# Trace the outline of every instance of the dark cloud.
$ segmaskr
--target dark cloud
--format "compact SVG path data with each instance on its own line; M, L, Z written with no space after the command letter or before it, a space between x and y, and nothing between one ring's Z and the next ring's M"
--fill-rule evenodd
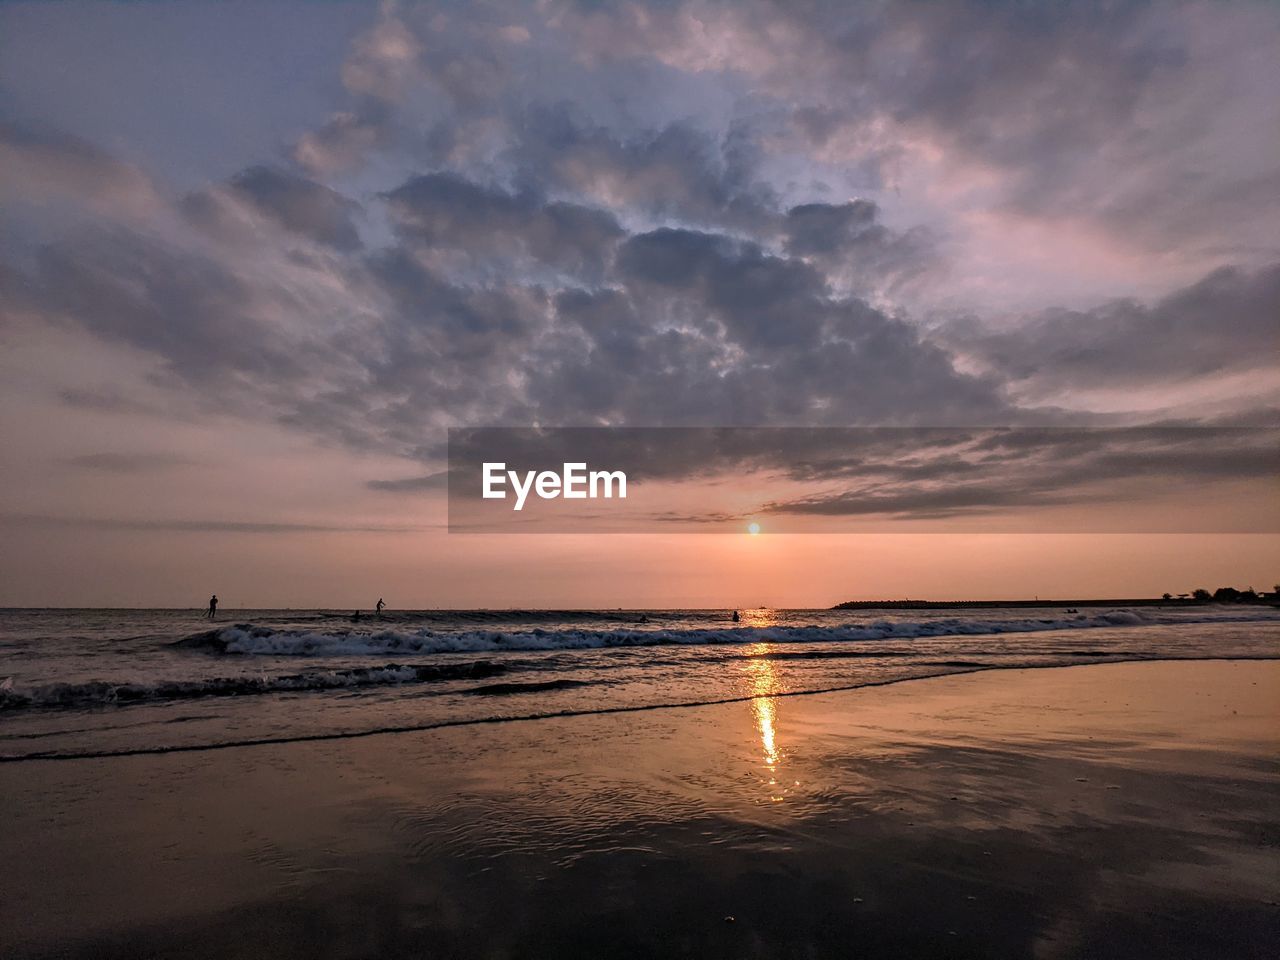
M825 282L821 275L801 261L767 255L756 245L735 243L723 236L667 228L630 238L619 255L619 272L631 282L700 302L719 320L732 340L747 348L805 350L817 343L823 328Z
M935 239L927 229L919 227L903 232L892 231L880 222L878 205L866 200L855 200L840 204L811 203L795 206L788 210L783 221L784 249L792 256L813 258L858 290L894 289L940 266Z
M751 130L742 123L717 136L680 121L645 129L622 132L574 115L564 106L531 109L512 120L512 142L504 156L522 182L538 188L568 191L590 199L594 203L635 212L650 219L760 231L771 231L778 200L772 188L758 177L758 150Z
M1216 270L1198 282L1149 305L1127 300L1112 302L1087 311L1049 310L1011 329L994 332L976 324L947 328L940 333L950 344L1009 381L1025 383L1041 395L1073 388L1121 387L1209 377L1219 374L1273 367L1280 348L1280 268L1279 264L1254 272L1228 268Z
M655 315L680 322L721 344L723 368L712 376L728 403L741 404L739 417L723 410L724 423L854 423L929 420L945 423L967 418L976 423L1010 416L996 384L956 372L945 352L922 340L914 328L858 299L834 295L821 272L803 261L766 254L757 244L691 231L665 229L629 238L618 254L618 272Z
M787 472L795 480L837 482L840 487L820 494L769 503L762 512L832 516L887 516L922 519L998 512L1009 508L1073 505L1085 507L1144 500L1174 489L1196 489L1201 484L1220 481L1268 483L1280 474L1280 438L1273 429L1227 428L1143 427L1135 428L1030 428L974 432L923 431L918 445L909 430L868 437L865 444L857 433L842 443L839 435L831 438L813 461L799 463ZM1280 517L1255 490L1256 529L1272 530ZM855 448L856 456L831 456L842 448Z
M856 200L839 205L814 203L792 207L786 214L786 250L793 255L831 257L857 245L867 234L885 230L877 225L877 208L874 203L864 200Z
M210 381L231 369L264 378L295 377L302 373L301 359L284 334L256 316L253 285L229 263L187 249L177 248L129 230L87 232L74 239L45 247L40 253L36 279L46 309L55 315L71 319L103 337L161 355L186 381Z
M430 174L413 178L384 197L393 218L403 237L428 247L461 250L474 257L492 254L527 258L572 273L598 276L622 231L614 217L604 211L566 202L545 202L530 194L511 194L498 189L485 187L451 174Z
M281 170L256 165L241 172L231 179L230 186L234 193L289 230L341 250L352 250L362 245L353 219L359 205L325 186Z
M1264 479L1280 470L1280 431L1276 428L1181 426L1081 427L1035 426L987 428L936 427L684 427L456 428L450 431L450 463L464 469L504 457L533 469L558 469L564 461L585 459L624 470L637 480L668 480L720 474L769 473L798 483L856 483L860 489L893 490L964 486L976 481L1010 481L1021 489L1028 475L1049 487L1074 487L1121 478L1154 477Z
M999 422L1013 415L995 382L958 373L945 352L921 339L915 328L856 298L835 294L817 266L724 234L666 228L627 236L608 212L485 187L450 175L414 177L386 196L399 241L370 254L353 249L311 265L285 250L271 253L278 261L242 263L242 245L169 244L133 229L89 232L43 249L33 281L37 301L48 314L161 358L172 384L194 389L210 409L271 411L277 422L359 449L379 449L419 456L430 448L429 431L445 423L502 422L656 424L727 423ZM513 256L526 267L469 277L441 255L453 249L473 258ZM550 290L539 268L589 275ZM340 298L319 301L309 289L318 282Z

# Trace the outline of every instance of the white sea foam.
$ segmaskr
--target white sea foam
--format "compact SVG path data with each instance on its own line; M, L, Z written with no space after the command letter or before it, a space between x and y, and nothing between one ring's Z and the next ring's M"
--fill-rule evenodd
M430 630L361 632L357 630L323 631L280 630L243 624L224 628L213 634L213 643L227 653L286 656L333 656L378 654L488 653L506 651L535 651L671 645L836 642L973 636L1168 624L1239 622L1280 619L1273 611L1240 616L1214 616L1197 619L1142 610L1120 609L1088 615L1080 614L1066 618L1022 618L996 619L942 618L913 621L877 621L830 626L725 628L664 630L550 630L504 631L484 630L440 632Z

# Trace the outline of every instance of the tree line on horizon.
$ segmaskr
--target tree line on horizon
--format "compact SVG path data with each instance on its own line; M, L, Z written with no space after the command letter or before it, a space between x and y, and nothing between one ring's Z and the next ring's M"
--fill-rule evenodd
M1177 601L1197 603L1240 603L1263 602L1280 600L1280 584L1276 584L1272 593L1259 593L1252 586L1243 590L1228 586L1219 587L1212 592L1205 588L1197 588L1189 593L1182 593L1175 595L1167 592L1161 597L1166 601Z

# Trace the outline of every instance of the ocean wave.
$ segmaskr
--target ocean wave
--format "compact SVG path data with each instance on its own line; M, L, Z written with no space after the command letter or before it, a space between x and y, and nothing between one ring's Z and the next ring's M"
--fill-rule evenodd
M978 620L967 618L937 618L913 621L877 621L830 626L757 627L635 630L535 629L520 631L487 630L437 631L425 628L410 631L349 629L325 631L279 629L249 624L240 624L199 633L178 642L179 646L227 654L289 656L331 656L505 652L591 649L644 646L765 643L776 644L933 638L1208 622L1239 622L1280 619L1274 613L1197 619L1120 608L1091 615L1078 614L1068 618L1021 618Z
M777 691L764 695L752 693L673 700L548 708L522 713L466 715L348 729L246 736L202 742L113 746L62 750L41 750L22 753L0 753L0 764L116 758L205 752L302 743L334 742L456 728L530 722L581 717L598 717L786 698L811 696L939 679L943 677L997 670L1056 669L1072 665L1067 663L964 664L958 661L941 673L885 676L832 684ZM1159 656L1119 654L1119 658L1107 662L1229 660L1246 663L1275 657L1204 655Z
M565 678L547 681L514 682L487 684L468 688L460 692L470 695L487 696L501 696L519 694L545 692L579 688L592 685L590 681L586 681Z
M362 611L362 620L393 624L401 623L490 624L531 624L612 623L642 625L660 621L677 614L682 620L722 621L730 615L730 610L692 610L670 611L638 610L547 609L501 609L451 610L384 610L381 614ZM314 614L291 619L319 621L351 621L355 612L318 611Z
M0 711L39 708L79 708L287 692L319 691L417 683L488 678L506 672L504 665L483 661L462 664L434 665L391 665L269 676L214 677L184 680L167 680L150 683L98 681L47 684L30 688L0 687Z

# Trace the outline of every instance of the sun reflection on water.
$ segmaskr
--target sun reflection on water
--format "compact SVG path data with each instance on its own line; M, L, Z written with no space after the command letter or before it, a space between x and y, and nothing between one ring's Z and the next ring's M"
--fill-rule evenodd
M775 769L780 757L776 743L776 734L775 729L776 711L773 699L761 698L752 701L752 706L755 717L756 726L760 736L765 763L771 771Z
M778 677L774 662L769 656L771 645L767 643L757 643L747 648L746 671L750 694L753 698L750 702L755 730L758 735L763 762L768 774L766 781L772 802L784 801L788 788L779 787L778 770L786 755L779 745L777 733L777 702L774 696L778 691Z

